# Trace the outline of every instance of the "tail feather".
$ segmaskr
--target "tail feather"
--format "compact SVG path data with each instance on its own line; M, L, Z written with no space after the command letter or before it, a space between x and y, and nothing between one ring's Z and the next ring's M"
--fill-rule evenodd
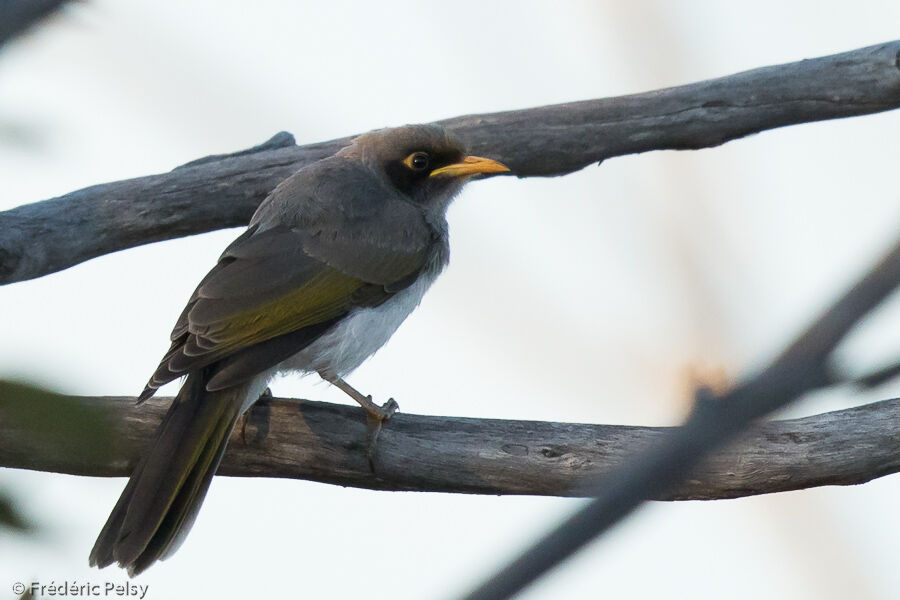
M234 419L223 418L201 454L195 466L172 502L155 534L141 553L128 566L129 574L133 576L149 567L157 560L164 560L173 554L185 539L193 524L217 468L222 458L227 444L215 442L220 439L226 440L234 423Z
M91 552L89 559L90 566L96 566L100 568L105 568L115 562L114 552L116 540L132 496L134 487L138 479L137 475L141 472L143 460L141 460L136 467L131 478L128 482L100 533Z
M98 538L90 555L90 564L102 567L117 562L133 576L176 550L190 529L223 455L229 437L251 387L248 383L211 393L205 390L210 370L204 369L189 375L161 424L156 438L138 464Z
M174 505L176 498L184 492L191 493L187 481L204 475L207 467L200 459L207 445L225 442L213 438L228 402L203 392L203 378L195 377L186 381L182 388L187 394L179 393L171 410L173 418L163 427L150 452L151 458L146 461L137 482L118 536L115 558L121 564L130 564L137 560L157 534L166 530L161 527Z

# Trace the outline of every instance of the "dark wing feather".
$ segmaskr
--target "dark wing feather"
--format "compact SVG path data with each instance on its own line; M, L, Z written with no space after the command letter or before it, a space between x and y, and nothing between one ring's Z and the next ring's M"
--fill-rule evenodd
M149 397L154 389L191 371L211 364L235 353L271 339L300 330L335 320L353 308L357 292L372 285L347 275L306 255L302 249L301 234L284 227L254 234L260 239L247 238L253 243L252 253L237 245L238 253L225 252L217 265L196 289L172 332L172 343L141 397ZM271 241L271 245L256 243L260 240Z
M425 263L434 244L432 231L416 208L385 193L372 196L370 184L368 201L353 180L359 177L358 166L351 175L319 177L313 196L301 194L302 180L283 184L261 205L250 227L225 250L214 268L202 279L171 333L172 344L139 399L147 399L160 386L194 370L221 361L209 384L217 389L238 383L284 360L307 345L356 306L376 306L413 281ZM339 161L333 171L346 172L346 161ZM289 209L303 217L288 218Z
M303 249L306 254L346 274L370 283L389 285L420 269L439 237L426 220L421 208L386 185L384 181L354 161L337 157L310 166L308 176L316 178L315 193L308 194L309 185L290 185L290 180L275 190L254 218L255 223L274 225L288 221L294 228L304 231ZM294 176L307 175L305 169Z

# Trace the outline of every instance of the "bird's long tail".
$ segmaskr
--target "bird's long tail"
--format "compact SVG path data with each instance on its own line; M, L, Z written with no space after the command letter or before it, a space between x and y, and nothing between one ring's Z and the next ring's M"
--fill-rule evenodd
M97 539L90 555L90 564L101 568L116 562L133 576L147 568L157 560L165 559L177 550L190 529L223 455L230 434L249 394L253 392L253 382L213 392L206 391L209 368L189 374L158 429L157 437L143 455Z

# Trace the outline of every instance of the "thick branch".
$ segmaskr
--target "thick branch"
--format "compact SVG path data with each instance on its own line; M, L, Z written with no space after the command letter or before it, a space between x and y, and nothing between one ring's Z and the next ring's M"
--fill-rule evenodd
M608 470L660 442L671 428L598 425L425 416L399 413L387 423L380 437L374 475L366 460L366 436L363 412L356 407L306 401L274 400L262 402L250 413L244 433L238 426L219 471L223 475L295 478L370 489L567 496L582 496ZM685 483L660 498L673 500L731 498L819 486L859 484L900 470L900 438L896 434L896 423L900 421L900 398L806 418L765 423L705 461ZM84 402L107 411L116 428L115 454L101 461L71 452L63 456L48 449L47 441L8 427L9 420L0 413L0 466L94 476L126 476L156 428L171 399L155 399L139 407L128 397L83 398ZM69 424L63 419L53 425L64 435Z
M660 149L696 149L710 147L753 133L793 124L873 113L900 107L900 40L836 55L759 69L693 84L640 94L499 113L458 117L442 121L465 141L472 152L500 159L519 177L563 175L611 157ZM348 142L348 138L297 147L290 135L282 132L264 145L235 154L207 157L166 173L93 186L56 198L0 212L0 284L40 277L104 254L147 243L245 224L259 203L275 185L302 166L330 155Z

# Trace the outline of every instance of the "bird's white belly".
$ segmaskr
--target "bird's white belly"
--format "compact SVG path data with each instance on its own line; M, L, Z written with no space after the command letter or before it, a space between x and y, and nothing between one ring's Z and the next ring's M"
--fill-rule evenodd
M298 371L305 372L322 372L340 377L348 375L385 344L411 312L417 307L425 293L439 274L439 269L432 272L423 272L415 282L377 307L356 309L314 342L290 358L279 364L277 371L282 372Z

